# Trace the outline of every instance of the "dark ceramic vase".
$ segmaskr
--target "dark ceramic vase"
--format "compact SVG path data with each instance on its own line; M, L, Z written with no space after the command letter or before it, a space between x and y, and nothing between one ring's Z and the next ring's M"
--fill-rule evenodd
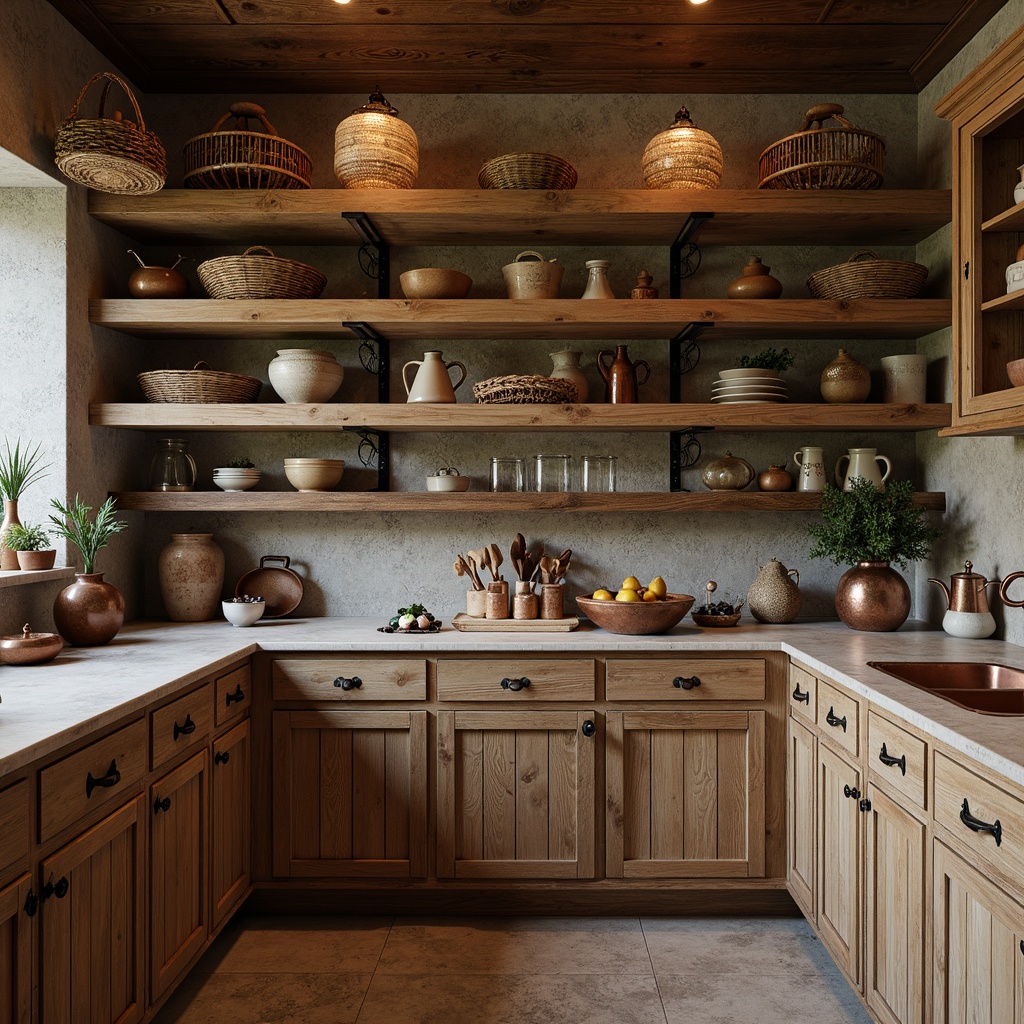
M56 628L67 643L76 646L99 646L107 643L116 636L124 622L124 598L117 588L103 580L103 573L76 573L75 582L60 592L54 602L53 613Z
M879 562L861 562L847 571L840 579L836 593L836 609L841 620L850 628L863 631L892 631L898 629L908 618L911 607L911 592L904 578L885 561Z

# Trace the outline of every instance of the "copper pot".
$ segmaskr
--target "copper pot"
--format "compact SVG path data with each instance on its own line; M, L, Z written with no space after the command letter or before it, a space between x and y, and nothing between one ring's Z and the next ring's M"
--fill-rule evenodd
M111 584L104 582L102 573L76 573L75 582L60 592L55 600L53 608L54 621L60 635L69 643L75 646L99 646L107 643L119 632L124 620L124 600L119 590Z
M839 617L849 628L864 631L895 631L907 620L911 607L911 592L904 578L885 561L862 561L847 571L840 579L836 593L836 607Z
M31 665L49 662L59 653L63 646L60 636L53 633L34 633L26 622L21 635L0 636L0 663L8 665Z

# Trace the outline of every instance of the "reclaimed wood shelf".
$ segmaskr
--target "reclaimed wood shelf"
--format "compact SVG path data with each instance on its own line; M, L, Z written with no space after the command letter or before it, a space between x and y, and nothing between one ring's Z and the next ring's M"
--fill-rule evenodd
M982 232L1017 232L1024 231L1024 202L1010 208L982 223L981 228Z
M168 512L569 512L745 512L750 511L811 512L820 508L820 493L740 491L578 493L490 492L437 493L421 492L319 492L315 493L256 491L238 493L203 491L170 493L145 491L114 493L119 511ZM944 492L922 492L914 495L915 505L930 511L946 511Z
M89 192L90 216L142 242L172 241L193 243L251 245L254 239L270 244L363 244L343 212L364 212L389 245L506 245L521 249L525 244L608 245L672 245L690 214L713 214L693 237L703 245L914 245L952 220L952 199L950 190L625 190L483 190L477 189L212 191L166 189L148 196L125 196Z
M281 404L98 403L90 405L89 425L146 430L259 431L337 431L354 428L394 432L510 432L535 430L578 432L665 432L699 426L731 431L913 431L949 427L952 408L947 404L819 404L775 403L735 404L522 405L426 404Z
M982 303L981 307L982 313L993 312L1003 312L1013 310L1024 310L1024 289L1020 289L1012 293L1000 296L996 298Z

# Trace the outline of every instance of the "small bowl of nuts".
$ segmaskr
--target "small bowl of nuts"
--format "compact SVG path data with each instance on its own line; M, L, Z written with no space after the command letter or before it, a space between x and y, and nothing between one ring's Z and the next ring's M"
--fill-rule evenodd
M243 595L222 601L222 609L226 619L234 626L247 627L254 625L263 615L266 608L264 597Z
M706 592L705 602L694 610L690 615L696 625L706 628L728 627L737 625L740 619L743 599L735 599L714 601L712 596L718 584L714 581L708 581L705 588Z

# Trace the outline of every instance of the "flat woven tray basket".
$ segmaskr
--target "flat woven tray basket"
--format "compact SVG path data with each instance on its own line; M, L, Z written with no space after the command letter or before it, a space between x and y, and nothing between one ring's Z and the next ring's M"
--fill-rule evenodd
M919 293L927 278L927 268L915 262L880 258L870 250L862 250L853 254L847 262L815 272L806 281L812 297L822 299L892 298L901 299L915 298Z
M246 403L256 401L263 385L259 379L228 372L212 370L206 362L200 360L192 370L161 370L144 372L137 376L147 401L155 403Z
M577 392L575 384L567 380L536 375L506 375L492 378L473 384L473 394L478 402L484 404L563 404L577 402Z
M569 162L555 155L544 153L514 153L496 157L486 162L478 174L478 183L482 189L536 189L573 190L577 183L577 172Z
M800 131L766 147L760 157L759 170L760 176L759 189L874 189L882 186L885 141L875 133L858 128L841 116L844 108L837 104L822 104L809 109ZM834 118L840 127L824 128L824 122Z
M266 246L251 246L242 255L218 257L199 264L197 272L203 287L213 299L314 299L319 297L326 285L326 276L316 268L294 260L276 256Z

